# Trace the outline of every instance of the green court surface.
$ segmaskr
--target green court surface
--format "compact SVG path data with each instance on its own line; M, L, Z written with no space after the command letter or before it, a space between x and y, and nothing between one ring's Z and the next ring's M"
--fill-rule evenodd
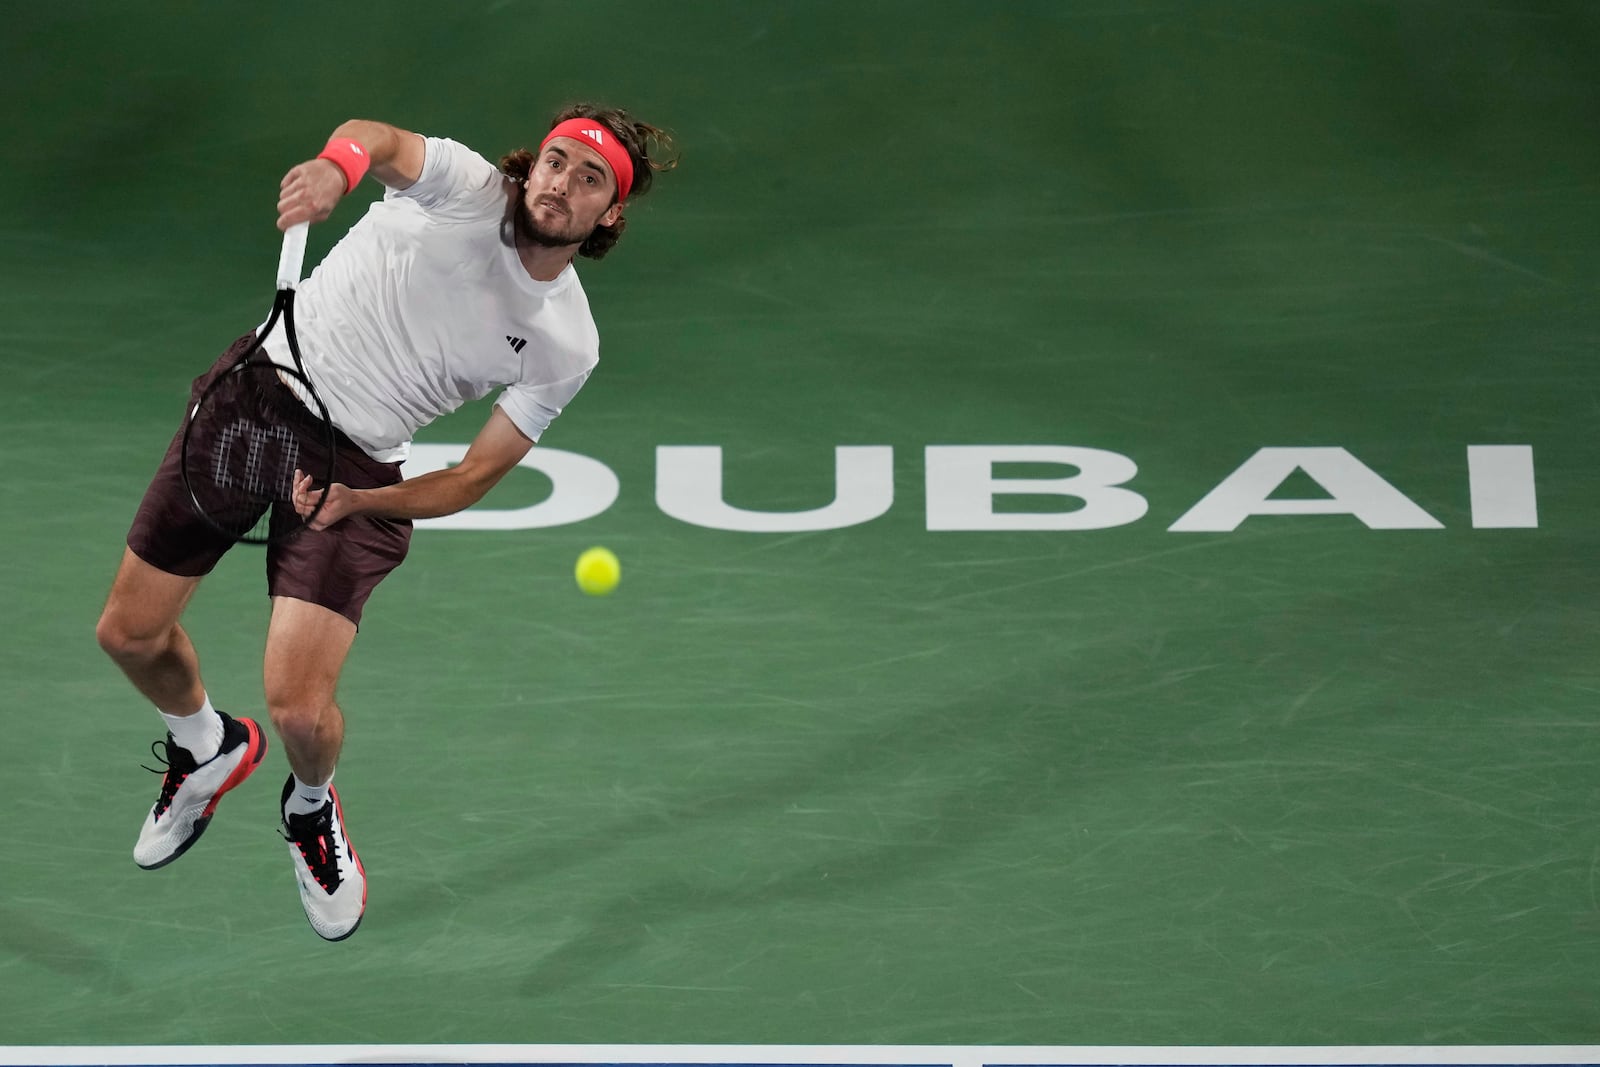
M0 60L7 163L0 175L0 444L5 456L0 651L0 1044L628 1043L1044 1045L1583 1044L1600 1042L1600 694L1596 347L1600 339L1600 6L1520 2L536 3L40 4L9 11ZM537 140L559 103L585 97L618 103L678 134L684 163L638 203L612 257L580 268L602 334L602 367L537 449L596 460L619 479L616 501L592 518L539 528L419 530L408 562L375 594L340 691L350 730L337 782L371 883L366 923L349 943L322 944L302 918L275 813L283 754L224 802L204 841L172 868L140 872L129 854L158 780L138 767L160 723L96 646L93 629L134 509L197 373L265 313L271 290L277 181L352 115L457 138L490 156ZM203 586L187 618L218 706L259 717L266 602L259 558L241 549ZM594 486L518 470L479 510L530 508ZM575 589L572 562L597 543L621 556L622 587L605 599ZM422 444L465 445L488 412L479 403L424 430ZM860 498L867 521L811 530L796 516ZM353 201L311 234L313 263L364 210ZM763 532L712 527L738 513L791 513ZM693 446L721 448L721 467L688 465Z

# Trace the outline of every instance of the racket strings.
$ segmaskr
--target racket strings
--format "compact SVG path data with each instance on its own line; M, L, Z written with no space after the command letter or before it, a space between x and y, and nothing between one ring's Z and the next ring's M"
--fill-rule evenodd
M212 470L214 483L222 490L239 490L247 495L271 502L291 499L293 489L293 472L299 464L299 444L288 429L239 418L219 435L213 450ZM241 447L244 451L242 461L236 453Z
M186 460L191 493L203 516L235 539L254 541L275 540L301 522L292 505L295 471L323 472L332 461L326 427L307 410L286 381L295 373L265 362L248 362L230 370L208 390L190 418Z

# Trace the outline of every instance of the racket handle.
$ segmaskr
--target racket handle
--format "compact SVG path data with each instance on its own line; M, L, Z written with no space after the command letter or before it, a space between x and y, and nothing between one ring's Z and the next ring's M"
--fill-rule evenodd
M278 289L295 289L300 281L307 244L308 223L299 223L290 227L285 231L278 269L277 280Z

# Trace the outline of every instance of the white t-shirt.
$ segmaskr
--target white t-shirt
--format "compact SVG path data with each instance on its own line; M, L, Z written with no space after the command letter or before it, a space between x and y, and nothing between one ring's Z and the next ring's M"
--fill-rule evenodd
M517 256L507 211L514 186L489 161L455 141L429 137L420 179L404 190L389 189L346 234L299 287L295 303L296 330L304 363L336 426L377 460L403 461L416 429L497 387L507 386L496 402L526 436L535 441L584 383L598 361L598 335L578 276L570 264L550 283L531 279ZM264 347L274 362L292 366L292 357L277 328Z

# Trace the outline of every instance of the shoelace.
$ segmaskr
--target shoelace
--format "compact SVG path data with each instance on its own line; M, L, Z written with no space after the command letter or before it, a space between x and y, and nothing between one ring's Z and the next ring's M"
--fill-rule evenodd
M298 849L312 876L325 891L331 894L336 891L342 881L332 831L333 804L330 800L319 812L308 815L287 815L285 821L286 832L281 835Z
M197 765L188 751L174 744L169 738L152 742L151 748L153 756L163 764L164 769L141 764L142 769L165 775L158 798L153 810L153 816L158 819L170 806L175 794L189 775L196 769Z

